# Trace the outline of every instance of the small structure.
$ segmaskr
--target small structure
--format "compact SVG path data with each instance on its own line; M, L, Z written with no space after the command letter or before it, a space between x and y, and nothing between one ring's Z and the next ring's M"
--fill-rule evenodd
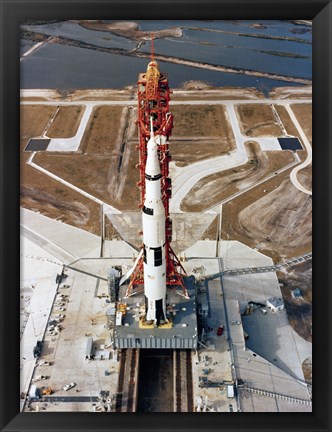
M119 311L117 312L116 313L116 326L122 326L122 323L123 313Z
M266 300L266 306L272 310L272 312L276 312L284 309L284 303L282 299L280 298L274 297L272 297Z
M298 288L295 289L291 291L292 298L297 299L302 298L302 293L300 289Z
M92 348L93 346L93 339L92 337L88 337L87 340L85 356L85 359L89 359L89 360L93 358Z
M227 385L227 397L229 398L233 398L234 396L234 386L232 385Z
M106 312L107 326L110 329L114 329L115 325L116 311L116 306L115 302L112 302Z
M107 281L108 279L108 288L110 299L111 302L115 302L118 299L119 283L121 276L121 272L118 266L116 266L110 268L108 274Z
M39 398L40 396L40 392L36 385L31 385L31 387L29 392L29 396L30 400L32 398Z

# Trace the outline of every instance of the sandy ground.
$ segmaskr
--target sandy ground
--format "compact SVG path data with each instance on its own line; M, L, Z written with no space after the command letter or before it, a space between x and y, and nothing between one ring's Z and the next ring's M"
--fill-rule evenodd
M172 160L175 161L177 166L185 166L191 163L211 158L217 155L225 154L235 148L235 141L225 106L212 106L204 105L193 108L187 105L177 105L172 107L172 111L176 120L173 131L170 148L172 156Z
M299 122L304 132L311 144L312 144L312 105L302 104L292 104L291 107Z
M270 256L277 262L284 258L290 258L311 251L312 246L311 239L312 223L311 219L312 211L312 201L310 196L304 194L296 189L289 180L289 170L254 189L255 193L244 194L223 206L222 217L222 238L237 239L251 247L256 248ZM265 189L270 193L264 193Z
M312 341L311 325L312 323L312 263L308 261L293 267L291 267L280 272L278 272L278 279L283 285L281 289L290 323L296 332L307 341ZM290 292L296 288L300 288L302 294L302 298L294 299Z
M247 142L246 147L249 161L245 164L238 167L205 177L194 186L186 197L182 202L181 209L184 211L201 211L209 208L238 191L243 190L253 185L258 181L279 168L291 163L294 159L290 152L278 151L262 152L259 146L256 142ZM213 195L208 192L212 187L215 192Z
M300 98L307 99L307 98L312 96L312 87L313 86L309 85L308 86L294 87L280 87L273 89L268 96L274 99L285 99Z
M49 120L56 111L56 107L34 106L21 106L21 163L20 167L21 183L21 205L26 208L41 212L46 215L53 218L57 218L65 222L99 234L100 230L100 210L97 204L72 190L47 177L30 166L26 164L27 159L31 156L31 152L25 152L23 151L29 139L33 137L40 136L43 132ZM73 126L68 122L69 130Z
M275 109L281 121L286 132L289 136L293 136L297 137L301 140L299 136L298 132L291 119L285 107L281 105L275 105Z
M94 108L91 117L84 134L80 149L82 153L95 155L99 154L104 155L112 155L116 150L116 145L119 134L119 128L114 126L120 124L121 114L122 116L123 107L114 106L102 106Z
M61 106L57 111L55 116L50 126L47 131L47 136L50 138L68 138L73 137L76 133L84 110L82 106L69 106L67 107Z
M96 20L83 20L78 22L81 26L89 29L94 30L106 32L107 31L116 35L139 41L151 39L151 32L139 30L139 24L134 22L118 21L119 22L109 23L105 22ZM170 37L182 37L182 31L180 27L174 27L166 29L153 31L153 36L154 39Z
M260 137L271 136L276 137L281 136L283 131L277 121L273 111L271 107L267 105L258 106L246 104L248 105L237 105L236 110L237 116L240 121L240 127L243 134L252 137Z

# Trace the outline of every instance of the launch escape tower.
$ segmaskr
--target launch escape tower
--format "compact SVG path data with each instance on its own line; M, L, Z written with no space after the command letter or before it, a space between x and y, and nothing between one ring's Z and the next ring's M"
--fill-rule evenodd
M147 143L153 135L161 137L158 144L157 150L160 167L161 177L161 196L165 211L165 247L166 269L166 283L168 288L173 287L181 287L184 297L188 298L188 294L184 284L183 277L186 273L170 244L172 240L172 222L169 212L169 201L171 197L171 180L169 176L169 163L171 159L168 140L171 135L173 127L173 115L169 110L170 95L171 91L169 87L167 76L160 72L158 63L154 60L154 52L153 35L151 38L151 60L147 67L147 72L139 74L138 81L138 118L136 122L139 134L139 144L136 148L139 152L139 162L137 166L140 174L138 185L140 190L140 202L139 206L144 212L144 204L146 192L145 180L146 176L147 148ZM141 250L140 255L126 292L126 298L142 290L142 286L144 283L144 275L143 270L144 256Z

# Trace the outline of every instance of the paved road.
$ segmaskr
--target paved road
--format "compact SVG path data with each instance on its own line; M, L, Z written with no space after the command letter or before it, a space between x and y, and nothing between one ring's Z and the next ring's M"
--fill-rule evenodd
M298 131L307 151L307 157L305 161L300 165L293 169L290 175L290 178L295 187L296 187L303 192L307 194L312 195L312 191L310 191L303 187L299 181L298 182L297 176L298 172L306 167L312 163L312 148L310 143L303 131L303 130L298 121L294 113L289 105L284 105L293 122Z

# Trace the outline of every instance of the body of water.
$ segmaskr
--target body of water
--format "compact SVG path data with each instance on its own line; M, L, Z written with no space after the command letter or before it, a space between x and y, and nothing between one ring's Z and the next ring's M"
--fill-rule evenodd
M179 38L156 39L154 44L156 53L217 65L246 69L308 79L312 78L312 62L311 27L295 25L288 21L138 21L141 30L150 31L179 26L183 29L183 36ZM62 90L70 90L90 88L120 88L136 84L138 73L145 70L148 60L115 54L99 52L91 49L47 43L21 61L21 88L52 88ZM298 85L283 81L215 71L164 62L160 62L161 70L169 74L170 83L173 88L179 87L188 80L200 80L215 86L255 87L268 92L272 87ZM76 22L65 21L51 24L21 26L25 30L73 39L98 46L131 50L136 46L136 42L114 35L109 32L90 30L82 27ZM31 47L31 42L22 40L21 45L22 53ZM150 52L150 42L146 42L140 47L139 51ZM270 39L266 37L287 37L297 41ZM251 28L254 23L259 23L263 28ZM253 37L262 34L264 38Z

